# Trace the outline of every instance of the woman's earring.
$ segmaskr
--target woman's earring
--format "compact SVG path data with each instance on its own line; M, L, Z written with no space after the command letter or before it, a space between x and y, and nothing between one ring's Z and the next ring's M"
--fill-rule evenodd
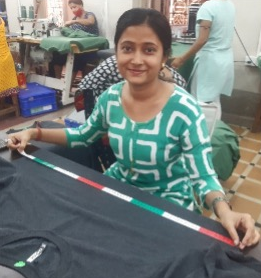
M165 65L165 63L162 63L161 71L164 69Z

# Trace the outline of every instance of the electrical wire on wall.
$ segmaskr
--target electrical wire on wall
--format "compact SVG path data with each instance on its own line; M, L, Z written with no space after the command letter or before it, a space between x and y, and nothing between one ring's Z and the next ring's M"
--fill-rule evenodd
M251 57L246 48L240 36L239 35L239 34L236 28L234 27L235 32L244 50L246 54L246 55L251 63L255 66L258 67ZM245 63L245 61L234 61L235 63L237 62L241 62Z

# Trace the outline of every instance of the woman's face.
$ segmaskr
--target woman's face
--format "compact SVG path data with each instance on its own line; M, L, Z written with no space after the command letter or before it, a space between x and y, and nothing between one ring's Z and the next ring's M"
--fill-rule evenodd
M144 24L145 25L134 26L128 27L122 34L120 38L117 46L116 53L118 68L121 74L126 80L134 85L142 85L153 81L158 78L158 74L162 67L162 63L166 62L166 58L163 54L163 47L161 42L158 37L153 30L149 26Z
M72 3L70 3L69 6L72 11L73 12L75 16L81 16L81 15L83 11L83 6L78 4Z

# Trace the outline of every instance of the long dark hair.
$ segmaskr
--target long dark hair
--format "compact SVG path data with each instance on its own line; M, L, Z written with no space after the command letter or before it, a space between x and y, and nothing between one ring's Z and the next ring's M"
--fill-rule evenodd
M158 11L153 9L139 8L134 8L129 10L128 10L122 14L118 20L116 27L116 30L114 38L115 48L117 49L118 42L123 33L127 28L131 26L135 26L143 24L146 24L156 33L162 44L164 53L164 56L169 56L171 49L171 44L172 38L170 25L166 17Z

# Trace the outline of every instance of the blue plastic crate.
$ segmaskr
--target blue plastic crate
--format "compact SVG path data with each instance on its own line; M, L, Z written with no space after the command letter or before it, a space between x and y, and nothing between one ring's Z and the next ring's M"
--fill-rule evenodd
M55 90L37 83L33 82L34 83L27 83L27 87L26 89L22 89L20 90L18 95L19 103L21 114L24 117L28 117L36 115L50 112L58 110L57 109L56 92Z

